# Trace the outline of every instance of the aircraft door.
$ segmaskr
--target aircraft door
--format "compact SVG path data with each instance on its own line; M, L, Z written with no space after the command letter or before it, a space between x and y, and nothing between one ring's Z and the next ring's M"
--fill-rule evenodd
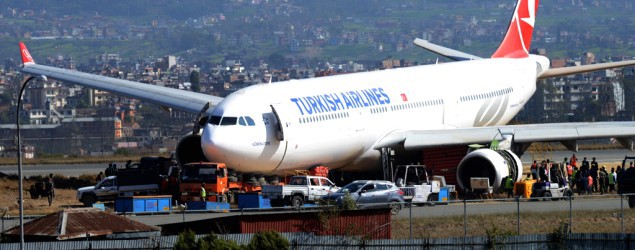
M446 96L443 101L444 101L443 106L443 121L444 127L449 128L455 128L460 126L461 116L461 112L459 109L459 102L456 96Z
M275 117L276 117L277 129L278 129L277 134L277 139L280 141L288 141L293 138L291 131L293 128L293 124L290 118L291 114L285 106L278 104L271 104L270 106Z

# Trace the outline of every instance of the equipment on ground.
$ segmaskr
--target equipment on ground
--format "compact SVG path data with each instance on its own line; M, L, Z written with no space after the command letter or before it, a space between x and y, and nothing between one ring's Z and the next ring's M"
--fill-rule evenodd
M315 203L330 193L337 191L339 188L331 181L328 178L320 176L313 176L300 175L296 176L292 176L286 185L266 185L262 187L262 197L271 199L271 206L278 207L288 205L298 209L305 203Z
M260 192L261 188L261 183L255 178L240 178L233 172L228 170L224 163L205 162L191 163L182 165L182 170L179 176L180 202L197 201L201 201L201 183L207 192L206 200L214 202L232 202L236 193L256 192Z
M434 205L440 201L439 197L440 197L441 188L447 189L447 193L445 195L447 201L450 197L448 193L455 193L455 185L446 185L444 176L433 176L431 179L425 165L400 165L395 168L394 178L393 182L404 192L404 200L408 202L423 204Z

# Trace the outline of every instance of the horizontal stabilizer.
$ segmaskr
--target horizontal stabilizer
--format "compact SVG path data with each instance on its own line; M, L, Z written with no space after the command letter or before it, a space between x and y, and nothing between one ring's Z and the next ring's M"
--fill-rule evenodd
M606 69L622 67L633 65L635 65L635 60L629 60L627 61L615 62L595 64L579 66L575 66L559 68L548 69L538 76L538 79L542 79L561 76L576 74Z
M420 47L440 55L455 61L461 61L481 59L483 58L476 56L455 50L431 43L429 41L418 38L414 40L414 44Z

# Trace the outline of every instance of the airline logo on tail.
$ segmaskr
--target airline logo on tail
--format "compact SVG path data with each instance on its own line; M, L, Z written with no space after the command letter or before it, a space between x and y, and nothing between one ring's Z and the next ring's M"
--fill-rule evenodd
M34 64L34 61L31 55L23 42L21 42L19 43L22 59L23 64Z
M492 56L492 58L523 58L528 57L535 21L535 17L539 1L540 0L519 0L516 6L516 9L513 16L506 35L503 41L496 52Z

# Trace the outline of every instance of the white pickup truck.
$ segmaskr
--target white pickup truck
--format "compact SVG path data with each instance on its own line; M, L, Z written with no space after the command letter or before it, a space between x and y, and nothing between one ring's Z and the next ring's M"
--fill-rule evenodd
M297 209L306 203L314 203L318 201L327 194L337 191L340 188L336 186L328 178L317 176L294 176L290 178L289 184L283 185L266 185L262 187L262 197L271 199L271 205L277 207L289 205Z
M79 188L77 191L77 199L86 206L90 206L98 201L113 201L119 197L130 197L134 195L156 195L159 191L159 184L155 183L148 183L136 185L117 185L117 176L109 176L106 177L94 186L90 186Z

